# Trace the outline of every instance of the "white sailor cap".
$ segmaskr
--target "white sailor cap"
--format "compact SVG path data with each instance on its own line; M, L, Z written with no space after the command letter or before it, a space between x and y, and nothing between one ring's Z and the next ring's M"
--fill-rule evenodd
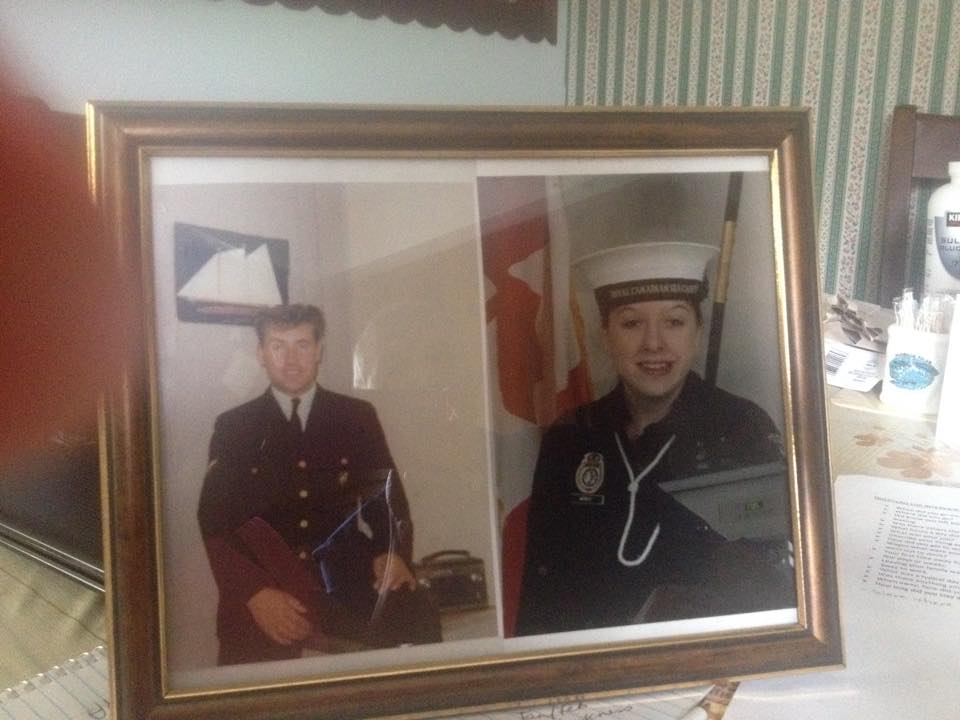
M593 289L601 314L605 318L613 308L621 305L650 300L685 299L697 304L706 297L708 286L706 275L707 264L719 253L717 247L702 244L683 242L648 242L603 250L586 256L574 262L574 266Z

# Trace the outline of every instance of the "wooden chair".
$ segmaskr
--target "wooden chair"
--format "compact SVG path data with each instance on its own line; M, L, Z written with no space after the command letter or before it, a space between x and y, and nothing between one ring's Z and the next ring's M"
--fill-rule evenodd
M939 184L948 180L947 162L960 160L960 116L952 116L918 113L916 106L902 105L894 109L891 136L886 199L883 224L880 304L889 307L893 298L902 292L906 279L910 193L914 182L935 182ZM918 215L925 217L925 208L918 208Z

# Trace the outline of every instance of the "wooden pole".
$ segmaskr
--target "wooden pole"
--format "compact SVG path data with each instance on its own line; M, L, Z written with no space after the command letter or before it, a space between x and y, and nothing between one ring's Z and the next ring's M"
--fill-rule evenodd
M729 179L726 206L723 227L720 255L716 279L707 354L705 380L710 387L716 386L721 341L723 331L724 315L731 264L735 240L735 234L743 177L742 172L732 172Z

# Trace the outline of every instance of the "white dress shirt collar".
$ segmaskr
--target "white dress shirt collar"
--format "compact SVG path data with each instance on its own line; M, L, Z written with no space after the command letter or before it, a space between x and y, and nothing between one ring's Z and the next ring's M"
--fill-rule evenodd
M317 385L313 383L308 390L296 396L300 398L300 402L298 408L298 413L301 423L301 427L305 428L316 393L317 389ZM278 403L284 415L289 422L292 411L292 400L293 396L287 394L279 390L275 387L271 386L271 392Z

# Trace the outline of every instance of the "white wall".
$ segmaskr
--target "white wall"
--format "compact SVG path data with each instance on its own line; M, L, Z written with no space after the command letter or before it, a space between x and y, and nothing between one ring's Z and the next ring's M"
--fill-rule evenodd
M139 100L376 103L404 104L513 105L563 104L566 3L561 1L558 44L481 35L471 30L459 33L444 27L430 29L413 22L402 26L387 19L365 20L351 14L333 16L319 10L293 11L275 3L263 8L235 0L0 0L0 66L24 89L60 111L81 112L86 100Z

